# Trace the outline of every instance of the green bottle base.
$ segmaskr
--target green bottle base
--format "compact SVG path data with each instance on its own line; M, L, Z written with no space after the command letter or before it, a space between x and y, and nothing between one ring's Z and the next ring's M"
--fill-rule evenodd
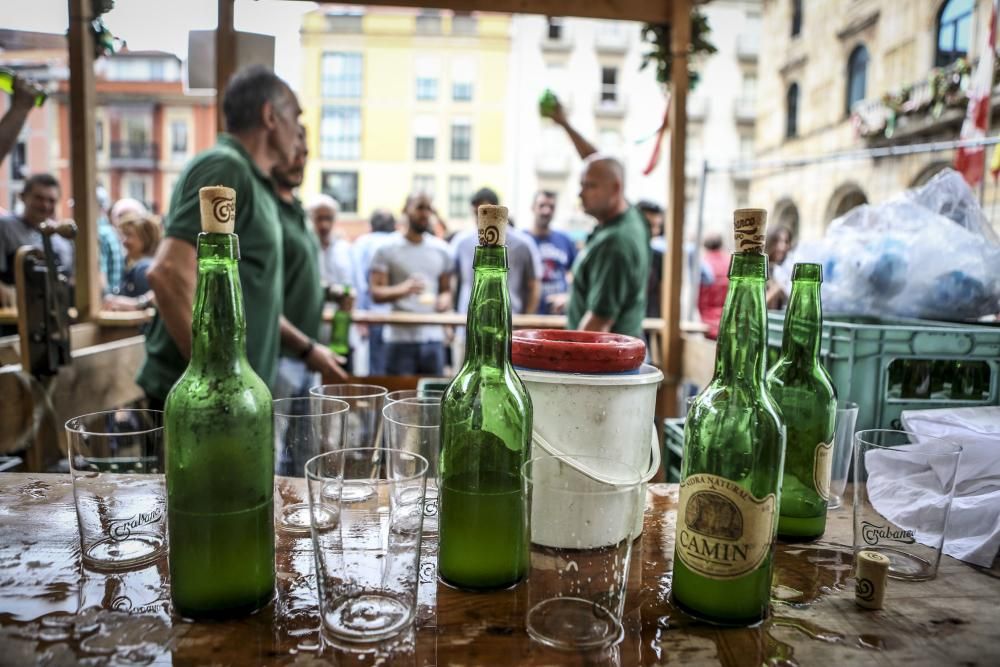
M815 517L795 517L779 515L777 531L778 538L784 541L811 541L819 538L825 533L826 518L825 514Z
M672 602L683 611L700 620L720 626L743 627L759 623L768 616L771 584L772 558L768 557L759 569L743 577L730 580L715 580L700 575L688 569L676 556L674 562L672 586Z

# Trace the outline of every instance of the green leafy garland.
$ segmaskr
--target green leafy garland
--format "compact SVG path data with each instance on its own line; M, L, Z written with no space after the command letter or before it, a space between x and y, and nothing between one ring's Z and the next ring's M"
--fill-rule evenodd
M644 69L655 62L657 80L669 89L672 60L670 40L671 24L655 24L645 23L642 29L642 39L652 47L643 54L640 70ZM718 50L709 39L711 32L707 17L695 7L691 13L691 39L688 51L689 59L689 88L694 89L700 78L699 73L691 67L692 56L715 54Z

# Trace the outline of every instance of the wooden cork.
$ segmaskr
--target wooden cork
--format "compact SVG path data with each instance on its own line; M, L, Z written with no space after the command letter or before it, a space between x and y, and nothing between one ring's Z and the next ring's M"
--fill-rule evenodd
M746 208L734 210L734 233L736 253L763 253L766 231L766 222L767 214L765 209Z
M506 233L508 224L508 209L504 206L484 204L479 206L477 223L478 227L479 246L505 246Z
M885 595L890 561L888 557L875 551L864 550L857 553L855 561L856 576L855 603L862 608L875 610L882 609Z
M224 186L202 187L199 191L202 231L206 233L215 233L230 234L234 233L235 215L235 190Z

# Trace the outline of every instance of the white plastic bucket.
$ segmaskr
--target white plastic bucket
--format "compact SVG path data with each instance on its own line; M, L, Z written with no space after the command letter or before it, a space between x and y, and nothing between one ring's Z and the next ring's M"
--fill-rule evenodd
M518 373L530 393L533 405L535 454L574 455L610 458L628 464L642 473L643 482L648 482L660 467L660 449L654 427L656 393L663 376L661 370L644 364L637 373L600 375L565 373L519 369ZM548 503L536 492L531 513L533 541L546 546L565 548L594 548L616 544L629 535L630 527L615 519L625 515L625 508L620 513L609 507L563 507L556 503ZM570 532L565 518L570 514L584 513L595 518L586 533ZM572 466L594 478L596 483L614 481L605 479L601 472ZM633 536L641 535L643 516L641 511L635 519ZM590 502L602 502L598 497Z

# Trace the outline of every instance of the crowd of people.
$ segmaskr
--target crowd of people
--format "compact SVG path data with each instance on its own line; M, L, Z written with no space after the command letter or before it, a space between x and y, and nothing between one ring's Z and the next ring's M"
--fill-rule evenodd
M125 199L112 203L103 187L96 193L101 212L98 228L99 258L105 309L138 311L155 305L156 314L147 332L147 358L137 379L153 406L160 406L190 356L192 307L197 270L197 236L201 229L198 189L222 184L237 190L235 231L240 238L240 274L246 307L248 359L277 396L300 395L319 378L324 382L344 381L352 370L348 361L325 345L330 329L323 324L323 308L332 301L339 308L416 313L466 312L472 288L476 235L472 230L450 235L427 192L410 193L399 215L381 208L370 215L370 230L351 242L335 233L338 201L321 194L304 203L297 197L308 157L301 110L294 91L267 67L253 66L234 74L221 101L226 128L213 147L194 157L177 180L166 218L162 222L139 201ZM531 224L507 232L510 302L514 313L565 314L570 328L643 336L642 318L659 316L663 253L664 208L648 200L632 205L625 198L625 169L619 160L602 154L571 126L558 103L548 116L565 130L584 163L579 195L583 210L599 223L583 246L551 227L559 203L555 192L540 190L533 196ZM449 359L449 337L464 335L437 324L355 326L354 343L365 347L369 374L443 375ZM40 246L39 224L54 217L61 186L51 175L39 174L25 180L21 213L0 219L0 283L13 283L12 254L22 245ZM713 338L726 292L727 255L720 234L710 233L704 239L698 307ZM60 271L72 276L73 244L53 236ZM481 204L501 204L496 191L482 187L470 200L473 217ZM15 108L23 107L24 82L14 92ZM775 252L787 253L790 236L778 238ZM778 288L768 300L781 301Z

